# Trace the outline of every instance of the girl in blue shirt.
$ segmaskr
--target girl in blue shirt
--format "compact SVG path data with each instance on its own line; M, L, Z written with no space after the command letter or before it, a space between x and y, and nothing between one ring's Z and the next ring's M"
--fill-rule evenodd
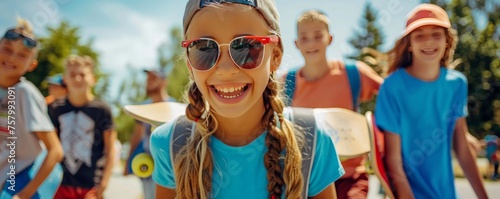
M440 7L430 4L421 4L409 13L404 33L389 53L390 61L389 74L380 89L376 106L376 114L377 124L385 133L386 159L391 180L398 198L457 198L453 175L451 149L455 152L457 158L479 199L487 197L482 180L478 172L478 168L466 141L467 126L465 117L467 116L467 78L459 72L445 67L450 64L457 42L456 31L452 29L447 13Z
M301 171L302 156L301 147L305 141L296 135L294 125L287 119L288 113L280 96L280 86L275 73L280 64L283 52L282 44L280 40L279 16L273 0L227 0L223 2L216 0L188 0L184 16L184 32L185 40L181 43L186 50L187 65L193 82L188 89L189 104L185 116L196 123L194 131L174 159L170 157L171 139L175 123L170 122L157 128L151 136L151 152L155 162L153 179L157 184L156 198L302 198L304 180ZM336 198L334 181L344 174L331 137L318 125L316 149L308 186L308 198Z

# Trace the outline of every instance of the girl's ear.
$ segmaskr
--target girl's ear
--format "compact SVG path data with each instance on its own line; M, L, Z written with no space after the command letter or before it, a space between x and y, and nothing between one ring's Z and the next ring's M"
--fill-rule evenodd
M273 49L272 59L271 62L271 72L276 72L279 67L281 63L282 55L283 54L282 51L278 45L276 45Z
M412 52L412 49L410 45L408 48L409 53L410 52Z

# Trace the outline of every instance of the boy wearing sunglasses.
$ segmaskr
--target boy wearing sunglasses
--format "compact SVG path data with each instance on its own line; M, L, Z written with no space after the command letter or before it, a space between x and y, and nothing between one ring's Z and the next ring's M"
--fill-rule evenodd
M0 160L0 182L3 190L0 194L0 198L40 198L38 191L45 179L51 178L52 174L56 171L63 156L62 148L53 126L47 113L47 108L44 98L36 87L22 76L27 72L32 71L37 67L37 42L29 24L26 20L19 19L18 26L12 29L7 30L0 40ZM35 160L42 152L46 154L42 164L36 174L31 179L32 168ZM60 179L55 178L51 179L60 183ZM39 144L43 143L44 147Z
M285 88L292 90L291 101L292 106L311 108L330 108L334 107L347 109L357 111L359 107L359 102L369 101L377 92L383 80L375 71L365 64L361 62L356 62L352 64L345 63L341 60L328 60L326 54L327 47L332 43L333 37L329 32L329 21L327 15L318 11L312 10L304 13L297 21L297 27L298 37L295 44L303 56L306 64L301 68L294 72L293 80L295 84L294 88ZM364 165L365 157L350 158L341 162L346 172L335 184L338 198L366 198L368 191L368 176ZM290 82L290 77L288 73L284 79Z

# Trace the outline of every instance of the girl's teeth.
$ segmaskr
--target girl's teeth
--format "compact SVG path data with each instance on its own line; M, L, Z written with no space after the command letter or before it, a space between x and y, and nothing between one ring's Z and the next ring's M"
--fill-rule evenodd
M228 93L242 90L243 88L244 87L233 88L235 87L232 87L228 88L216 88L217 91L225 93Z
M241 94L242 96L242 93L238 93L240 94L228 96L222 95L221 96L227 99L232 99L240 96Z

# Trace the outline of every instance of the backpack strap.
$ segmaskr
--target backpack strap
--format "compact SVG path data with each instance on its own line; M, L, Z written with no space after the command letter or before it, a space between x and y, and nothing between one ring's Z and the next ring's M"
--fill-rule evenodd
M182 115L176 119L173 129L174 129L172 136L171 134L170 143L170 154L172 165L174 164L174 161L181 148L185 146L187 142L195 127L195 123L187 119L185 115Z
M291 106L293 98L295 86L296 86L295 80L296 82L296 77L297 69L292 69L294 70L291 70L287 73L285 81L285 92L286 98L284 101L286 106Z
M349 61L345 61L345 66L347 73L351 90L352 95L352 99L353 109L351 110L358 111L359 109L359 101L358 101L360 94L360 87L361 82L359 72L356 66L356 62L352 60L347 60Z
M316 145L316 138L317 140L316 131L316 126L314 114L313 109L303 108L297 108L295 107L291 109L293 113L291 117L291 121L295 124L302 127L302 131L298 133L305 133L304 137L305 139L305 144L301 150L302 156L302 173L304 181L302 198L308 198L308 190L312 167L314 160Z

